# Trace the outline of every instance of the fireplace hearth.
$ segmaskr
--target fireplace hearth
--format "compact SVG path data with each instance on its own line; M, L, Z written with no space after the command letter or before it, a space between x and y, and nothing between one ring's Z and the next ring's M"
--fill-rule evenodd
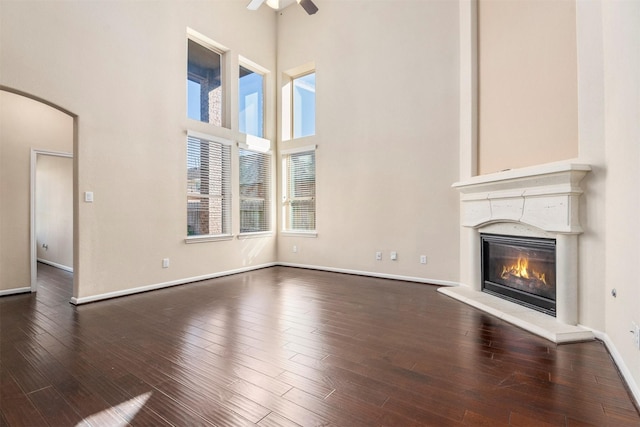
M547 239L487 234L481 234L482 291L542 312L555 317L556 309L556 264L555 239Z

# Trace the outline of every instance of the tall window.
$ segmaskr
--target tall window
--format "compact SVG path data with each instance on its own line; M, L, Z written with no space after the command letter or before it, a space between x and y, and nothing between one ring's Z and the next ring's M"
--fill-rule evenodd
M263 75L241 66L239 68L239 128L240 132L260 137L263 137L264 131L264 101L263 92L264 79Z
M316 191L315 168L315 150L313 150L292 153L283 155L283 205L284 231L315 231L316 226L315 199Z
M248 149L240 148L239 153L240 209L240 233L259 232L270 231L271 165L271 154L253 151Z
M219 126L223 125L223 105L222 64L223 54L202 45L192 39L188 39L187 91L187 110L189 118Z
M316 107L315 103L316 93L316 82L315 71L293 79L293 97L292 102L293 106L292 110L293 128L293 137L298 138L313 135L315 134L315 113Z
M228 141L206 136L189 133L187 141L187 236L216 236L230 234L231 218L231 187L230 182L231 170L231 148Z

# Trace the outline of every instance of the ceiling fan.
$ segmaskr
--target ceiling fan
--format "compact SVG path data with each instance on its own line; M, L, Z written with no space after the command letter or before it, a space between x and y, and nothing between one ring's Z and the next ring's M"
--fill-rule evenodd
M247 5L247 9L252 10L257 10L265 1L267 5L276 10L279 10L293 3L292 0L274 0L251 0L249 4ZM303 7L303 8L309 15L313 15L318 11L318 7L314 4L312 0L295 0L299 4Z

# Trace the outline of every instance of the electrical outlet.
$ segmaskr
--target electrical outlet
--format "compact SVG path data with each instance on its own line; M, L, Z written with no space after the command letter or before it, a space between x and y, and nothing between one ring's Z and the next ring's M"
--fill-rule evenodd
M391 251L390 254L390 259L393 260L397 260L397 252L395 251Z
M423 264L427 264L427 259L426 255L421 255L420 258L420 263Z
M298 251L298 248L295 244L292 248L292 252L295 253L299 252Z
M377 251L375 255L375 259L379 261L383 260L382 259L382 252L378 251Z
M640 350L640 325L634 322L632 322L632 328L630 332L634 333L633 334L633 338L635 347Z
M169 258L164 258L162 261L162 267L165 268L169 268L170 262Z

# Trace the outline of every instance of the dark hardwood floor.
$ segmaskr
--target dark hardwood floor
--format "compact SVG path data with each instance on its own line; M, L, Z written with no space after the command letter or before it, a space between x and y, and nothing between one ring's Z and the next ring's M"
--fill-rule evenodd
M0 426L113 426L117 425L236 426L313 426L317 425L358 426L480 425L485 426L640 426L640 416L610 356L600 341L558 346L436 292L435 286L299 269L277 267L76 307L70 304L71 274L40 264L38 295L19 295L0 298Z

